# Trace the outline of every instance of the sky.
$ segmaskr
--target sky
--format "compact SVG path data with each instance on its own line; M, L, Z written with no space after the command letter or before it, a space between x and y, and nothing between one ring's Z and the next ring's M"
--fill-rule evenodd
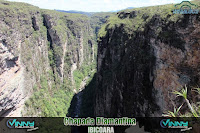
M125 9L128 7L140 7L147 6L160 5L174 3L179 3L183 0L10 0L8 1L24 2L37 6L44 9L49 9L68 10L73 10L91 12L99 12L103 11L104 12L109 11L113 11Z

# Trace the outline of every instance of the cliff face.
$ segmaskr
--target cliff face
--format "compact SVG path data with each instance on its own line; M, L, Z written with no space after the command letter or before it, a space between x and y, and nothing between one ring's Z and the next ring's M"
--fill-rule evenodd
M49 69L48 65L48 51L46 43L45 34L42 34L43 36L35 38L34 33L38 29L37 25L41 24L42 22L40 15L40 13L34 10L29 12L20 12L16 14L15 10L9 8L11 5L1 2L0 28L0 43L1 51L0 55L1 59L1 74L0 72L1 80L0 82L1 86L1 96L0 101L1 105L0 110L0 115L18 116L24 102L31 93L31 89L38 79L40 74L45 73L45 71L41 68L45 67L47 71ZM35 24L35 30L33 27ZM34 17L34 19L31 18Z
M87 64L90 65L94 62L96 54L95 35L93 35L93 31L90 27L90 22L88 17L81 15L62 13L55 11L42 10L36 7L27 4L10 2L0 1L0 76L0 116L22 116L21 111L24 110L23 115L30 116L49 116L45 111L49 108L53 108L54 116L62 116L67 113L67 109L70 103L73 92L73 90L76 91L75 83L73 73L75 70L82 69L83 65ZM62 104L63 108L55 107L48 107L52 104L57 102ZM57 98L59 93L67 97L60 102ZM33 100L37 99L38 103ZM24 101L28 100L28 102Z
M200 54L200 19L198 15L184 15L172 14L173 5L169 5L167 6L163 6L144 8L119 12L113 17L109 21L101 30L99 34L98 51L98 59L97 82L96 96L95 113L96 116L105 116L109 117L124 116L134 117L139 116L161 116L164 111L170 110L174 109L173 104L177 107L180 106L180 99L176 98L171 92L175 90L180 90L182 86L186 85L190 87L193 86L198 86L200 83L199 76L199 71L200 59L198 55Z
M75 14L71 15L64 15L60 17L56 17L58 16L54 12L50 12L46 14L44 12L43 17L44 24L47 28L47 38L49 42L49 46L53 53L53 59L55 64L51 64L52 66L55 65L56 69L53 71L56 71L61 79L66 78L68 79L69 77L73 78L73 71L76 69L81 68L82 64L86 63L90 63L94 61L95 51L95 41L94 43L95 36L93 35L93 31L90 27L90 23L89 18L83 15L79 15ZM71 68L67 71L64 70L65 67L69 67ZM68 66L63 65L67 62ZM83 18L78 18L81 17ZM66 58L69 57L68 59Z
M56 11L44 10L38 8L27 4L9 2L0 0L0 107L0 116L66 116L71 100L73 101L69 112L73 114L74 109L78 105L80 116L107 116L111 117L122 116L136 117L137 116L161 116L164 111L173 109L173 105L180 106L181 100L176 98L171 92L175 90L180 90L182 86L186 85L189 87L199 86L200 82L199 78L200 52L200 17L197 15L184 15L172 14L173 5L159 6L122 11L109 18L110 14L97 14L89 18L83 15L77 14L61 13ZM76 103L77 96L72 100L74 93L81 91L89 80L92 80L81 94L82 100L77 99L83 103ZM91 79L96 71L96 61L97 53L96 36L99 31L98 46L97 74ZM196 100L189 90L189 98Z

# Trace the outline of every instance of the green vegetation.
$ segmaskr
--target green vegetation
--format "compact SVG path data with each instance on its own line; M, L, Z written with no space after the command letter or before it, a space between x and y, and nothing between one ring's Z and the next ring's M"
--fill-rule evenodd
M0 1L0 9L4 10L1 17L5 19L6 24L1 28L6 30L2 32L8 34L6 35L12 37L12 28L22 33L22 42L24 42L22 46L22 50L27 52L23 52L22 57L22 62L26 65L27 78L30 79L35 78L35 84L32 90L26 90L31 92L31 96L25 103L25 107L22 113L23 116L32 116L55 117L64 117L68 113L68 109L70 105L71 100L74 94L73 89L76 88L78 89L83 79L88 76L87 81L88 84L91 78L96 71L96 64L97 48L95 40L97 36L93 36L93 29L90 28L90 20L87 16L78 14L62 13L56 11L46 10L42 10L36 7L30 5L26 6L26 4L19 5L17 2L14 6L12 2L8 2L12 6L2 3L4 2ZM78 63L78 69L74 71L73 75L74 77L75 83L74 87L70 79L69 78L72 64L73 61L79 62L76 56L77 49L79 50L81 41L80 36L82 36L83 40L83 61L82 65ZM59 68L58 63L63 56L63 54L67 54L64 57L64 65L63 71L64 75L62 79L58 73ZM32 18L33 14L35 16L39 30L34 30L32 22ZM44 15L48 15L50 20L47 20L52 24L50 30L45 24ZM11 12L11 16L16 20L15 24L11 20L8 15L3 14L8 11L7 10ZM67 44L66 49L66 53L64 53L63 48L63 44ZM93 52L95 56L93 61L91 51ZM46 66L50 66L48 71L46 70ZM38 50L45 50L42 52ZM90 58L87 57L91 54ZM10 41L8 44L12 44ZM45 51L46 48L49 51Z
M91 78L96 71L96 64L95 62L93 63L89 64L91 65L85 64L83 64L80 69L74 71L73 76L74 76L75 86L77 90L79 88L81 83L84 79L86 77L87 77L89 74ZM87 80L88 83L91 79L88 79L90 80Z
M0 1L0 9L5 10L9 8L10 9L6 11L10 11L8 12L14 14L18 15L16 14L20 13L27 14L31 11L35 12L36 11L41 10L37 7L26 3L20 2L12 2L1 0Z
M91 16L90 19L91 26L94 31L96 35L97 36L100 29L101 29L102 25L106 23L106 22L109 18L111 16L115 14L113 13L107 12L104 12L100 13L96 13Z
M25 103L25 107L22 113L23 116L32 116L55 117L62 117L66 116L72 98L74 94L73 89L74 89L70 79L69 81L69 74L71 70L72 61L74 61L76 57L76 49L80 47L80 41L79 37L81 34L81 29L84 36L84 56L85 54L83 65L79 66L79 69L75 71L76 87L79 88L80 82L76 79L80 78L83 79L90 74L94 74L90 70L94 70L96 66L94 63L88 63L92 61L86 57L90 54L92 49L87 47L91 45L87 43L89 39L93 41L95 37L90 36L93 32L89 24L90 19L87 16L78 14L62 13L56 11L46 10L39 9L39 8L25 3L13 2L6 1L0 0L0 17L4 20L0 26L1 32L6 37L6 43L9 45L14 45L11 47L19 47L18 43L22 44L21 45L21 59L22 63L25 67L26 73L24 78L31 79L29 83L33 81L35 83L33 88L32 84L26 85L30 87L30 88L26 90L31 96ZM57 67L58 59L63 56L63 49L62 45L67 43L66 54L64 58L64 76L62 80L59 76L57 71ZM43 14L49 15L52 23L51 32L55 32L54 33L56 39L51 42L50 41L47 34L48 29L43 22ZM40 28L36 31L33 27L32 19L33 15L35 17L37 26ZM22 42L15 42L16 37ZM95 53L97 48L96 43L94 45ZM16 48L16 55L18 52ZM79 74L83 76L84 77L80 77ZM95 54L95 60L96 58L96 52Z
M186 86L184 87L186 88L181 88L183 89L179 92L180 91L175 91L172 93L176 94L177 97L179 97L179 96L184 98L190 111L183 115L179 112L181 108L183 105L183 104L176 110L175 106L174 108L174 112L168 111L168 113L166 114L164 114L164 116L171 117L188 117L186 116L191 117L200 117L200 104L199 102L195 103L191 103L187 97L188 93L187 95L188 90ZM200 96L200 88L194 88L196 89L192 90L193 91L196 93L196 96Z
M78 89L79 88L81 83L84 78L84 76L80 70L75 70L73 74L75 83L75 87Z
M25 105L27 109L24 115L33 116L53 117L62 117L66 116L67 110L70 105L70 102L73 95L73 91L72 93L71 88L68 87L67 83L60 85L53 84L49 85L48 81L45 77L41 77L39 86L35 86L33 95L30 99L26 101Z
M22 59L24 64L31 66L26 68L27 72L32 71L32 76L36 76L36 82L33 88L33 94L30 99L26 101L25 106L24 116L31 116L62 117L66 116L72 98L74 94L72 90L74 86L77 90L80 87L81 83L88 75L87 86L83 94L83 103L81 108L82 116L93 115L94 102L93 104L94 97L94 89L96 85L96 75L93 74L96 72L96 60L97 54L96 36L93 36L93 33L98 34L99 40L106 35L109 30L113 30L122 26L124 30L121 31L131 36L134 35L134 31L144 31L145 26L152 23L152 18L157 17L166 23L166 24L172 22L176 23L184 15L174 15L171 11L175 6L171 4L162 6L156 6L125 10L121 11L117 14L109 13L96 13L89 17L79 14L64 13L48 10L42 10L29 4L4 1L0 0L0 11L1 9L0 17L4 19L5 24L0 28L7 36L12 36L13 29L18 29L18 32L26 32L23 34L24 44L22 50L27 51L23 55ZM52 23L51 32L54 33L56 40L53 40L53 42L47 41L48 55L49 62L51 69L47 72L44 70L39 70L39 65L44 66L44 59L39 59L38 64L34 62L33 55L35 49L33 47L42 39L47 40L47 29L43 24L41 15L49 15ZM74 59L77 54L75 51L80 50L80 37L83 37L84 60L82 65L78 64L78 69L73 72L73 77L75 84L75 87L71 82L68 78L71 68L73 62L77 62L78 59ZM181 92L174 92L177 96L183 96L193 116L198 117L199 115L200 106L191 104L187 98L187 88ZM56 65L58 61L63 55L63 49L62 45L66 43L69 44L64 59L64 76L62 81L58 74ZM157 28L157 35L159 35L167 41L173 36L177 35L169 31L162 32L162 29ZM36 32L32 26L32 19L33 14L40 14L36 17L39 25L39 30ZM169 112L168 115L175 116L179 116L182 105L176 109L175 107L174 112ZM95 57L93 62L88 56L92 52L92 47L88 47L88 45L93 45ZM105 71L104 74L107 79L111 76L109 71ZM137 55L145 55L146 50L138 49L141 54ZM9 18L14 18L14 22ZM119 67L115 64L114 67ZM109 80L105 82L110 82Z
M24 33L22 36L24 39L29 35L33 33L34 29L32 27L32 18L31 20L32 14L36 14L40 9L37 7L33 6L29 4L17 2L12 2L0 0L0 18L5 21L2 22L5 22L0 25L1 32L3 32L3 33L11 38L15 36L13 33L15 32ZM8 40L9 44L13 43L12 40ZM34 35L34 36L38 34L36 33L32 34Z
M116 27L120 27L122 24L124 27L124 29L127 34L134 34L134 31L143 31L146 24L150 23L150 22L154 16L156 16L160 17L161 20L166 21L166 23L171 22L176 22L184 15L174 14L173 15L172 10L174 7L173 3L168 5L156 6L149 7L145 7L133 9L129 9L118 12L119 13L110 17L105 25L103 25L100 31L98 36L99 38L104 37L109 29L115 29Z
M49 49L48 54L49 62L51 67L54 68L55 68L56 64L55 63L53 51L54 50L50 49L50 42L48 42Z
M170 117L178 117L179 116L179 112L182 107L182 104L180 107L179 106L177 110L175 106L174 108L174 112L170 111L169 110L167 114L163 114L163 116Z

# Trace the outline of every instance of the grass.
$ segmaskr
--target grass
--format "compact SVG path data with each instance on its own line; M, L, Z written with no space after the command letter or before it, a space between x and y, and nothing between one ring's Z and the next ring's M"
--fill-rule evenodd
M175 15L171 12L174 7L174 5L173 4L169 4L167 5L157 6L145 7L133 9L124 10L117 13L119 14L114 15L109 18L107 23L103 26L102 27L99 33L98 37L100 38L104 37L109 29L114 29L117 27L121 27L119 26L124 25L124 28L127 34L132 34L136 31L143 31L144 29L145 24L149 23L152 18L156 15L160 17L161 20L168 21L165 23L172 22L176 22L183 16L178 14ZM130 18L129 15L125 16L123 17L125 18L119 18L118 15L123 12L127 13L131 13L136 12L137 17ZM171 16L168 18L166 17Z

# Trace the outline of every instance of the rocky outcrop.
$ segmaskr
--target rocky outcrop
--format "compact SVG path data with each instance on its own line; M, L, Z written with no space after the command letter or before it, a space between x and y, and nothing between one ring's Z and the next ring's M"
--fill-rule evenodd
M60 86L68 82L70 87L74 89L73 84L73 71L82 67L83 63L89 64L94 60L95 50L92 46L95 45L94 41L88 41L92 39L89 35L93 35L93 31L90 26L90 21L88 17L83 15L76 15L54 11L42 10L31 5L22 3L2 2L0 1L0 76L0 116L19 116L29 114L28 111L35 111L31 116L36 116L40 115L41 109L36 109L32 106L28 108L24 108L25 101L31 97L34 92L42 88L41 81L44 76L48 82L47 87L51 89L53 84ZM13 9L12 4L17 7Z
M137 12L135 11L131 11L133 12L121 12L117 13L119 18L121 19L128 18L133 18L137 16Z
M20 64L20 60L19 56L15 56L12 52L9 52L9 50L5 41L4 39L0 44L1 52L0 50L1 56L0 55L1 61L1 66L0 85L0 91L1 99L0 97L1 109L0 107L1 112L0 116L9 115L13 115L13 108L15 111L16 109L15 114L19 115L20 112L18 112L19 108L21 108L26 96L25 96L22 88L24 88L23 84L24 80L23 72L24 70L23 66Z
M45 66L48 71L48 52L45 39L41 37L35 37L34 31L39 29L38 24L41 24L40 13L36 11L29 11L25 13L17 13L13 10L9 8L10 4L7 5L0 3L1 12L0 19L0 47L1 51L0 56L0 86L1 84L0 91L0 116L21 116L21 111L23 107L25 100L30 96L32 92L32 88L39 78L41 74L46 72L42 70ZM44 63L39 67L40 62ZM39 8L33 7L37 10Z
M145 117L150 116L161 116L166 110L173 110L174 106L180 106L180 99L176 98L171 92L177 90L179 91L184 85L190 86L199 86L200 82L199 77L199 70L200 60L198 56L200 53L199 49L200 47L200 19L198 15L177 15L170 13L164 17L160 14L166 12L160 8L161 13L156 13L152 16L148 15L148 7L145 15L144 10L125 13L125 11L117 14L118 20L112 23L112 18L105 27L105 36L101 36L98 43L98 66L96 95L95 116L114 117L119 116L117 117L127 116L132 117L141 116ZM189 91L189 98L192 95ZM140 19L141 24L137 24ZM133 25L129 26L132 21ZM126 22L122 20L126 18ZM175 17L177 21L173 21ZM131 13L133 17L131 19ZM135 18L138 21L134 21ZM151 11L154 10L149 8Z

